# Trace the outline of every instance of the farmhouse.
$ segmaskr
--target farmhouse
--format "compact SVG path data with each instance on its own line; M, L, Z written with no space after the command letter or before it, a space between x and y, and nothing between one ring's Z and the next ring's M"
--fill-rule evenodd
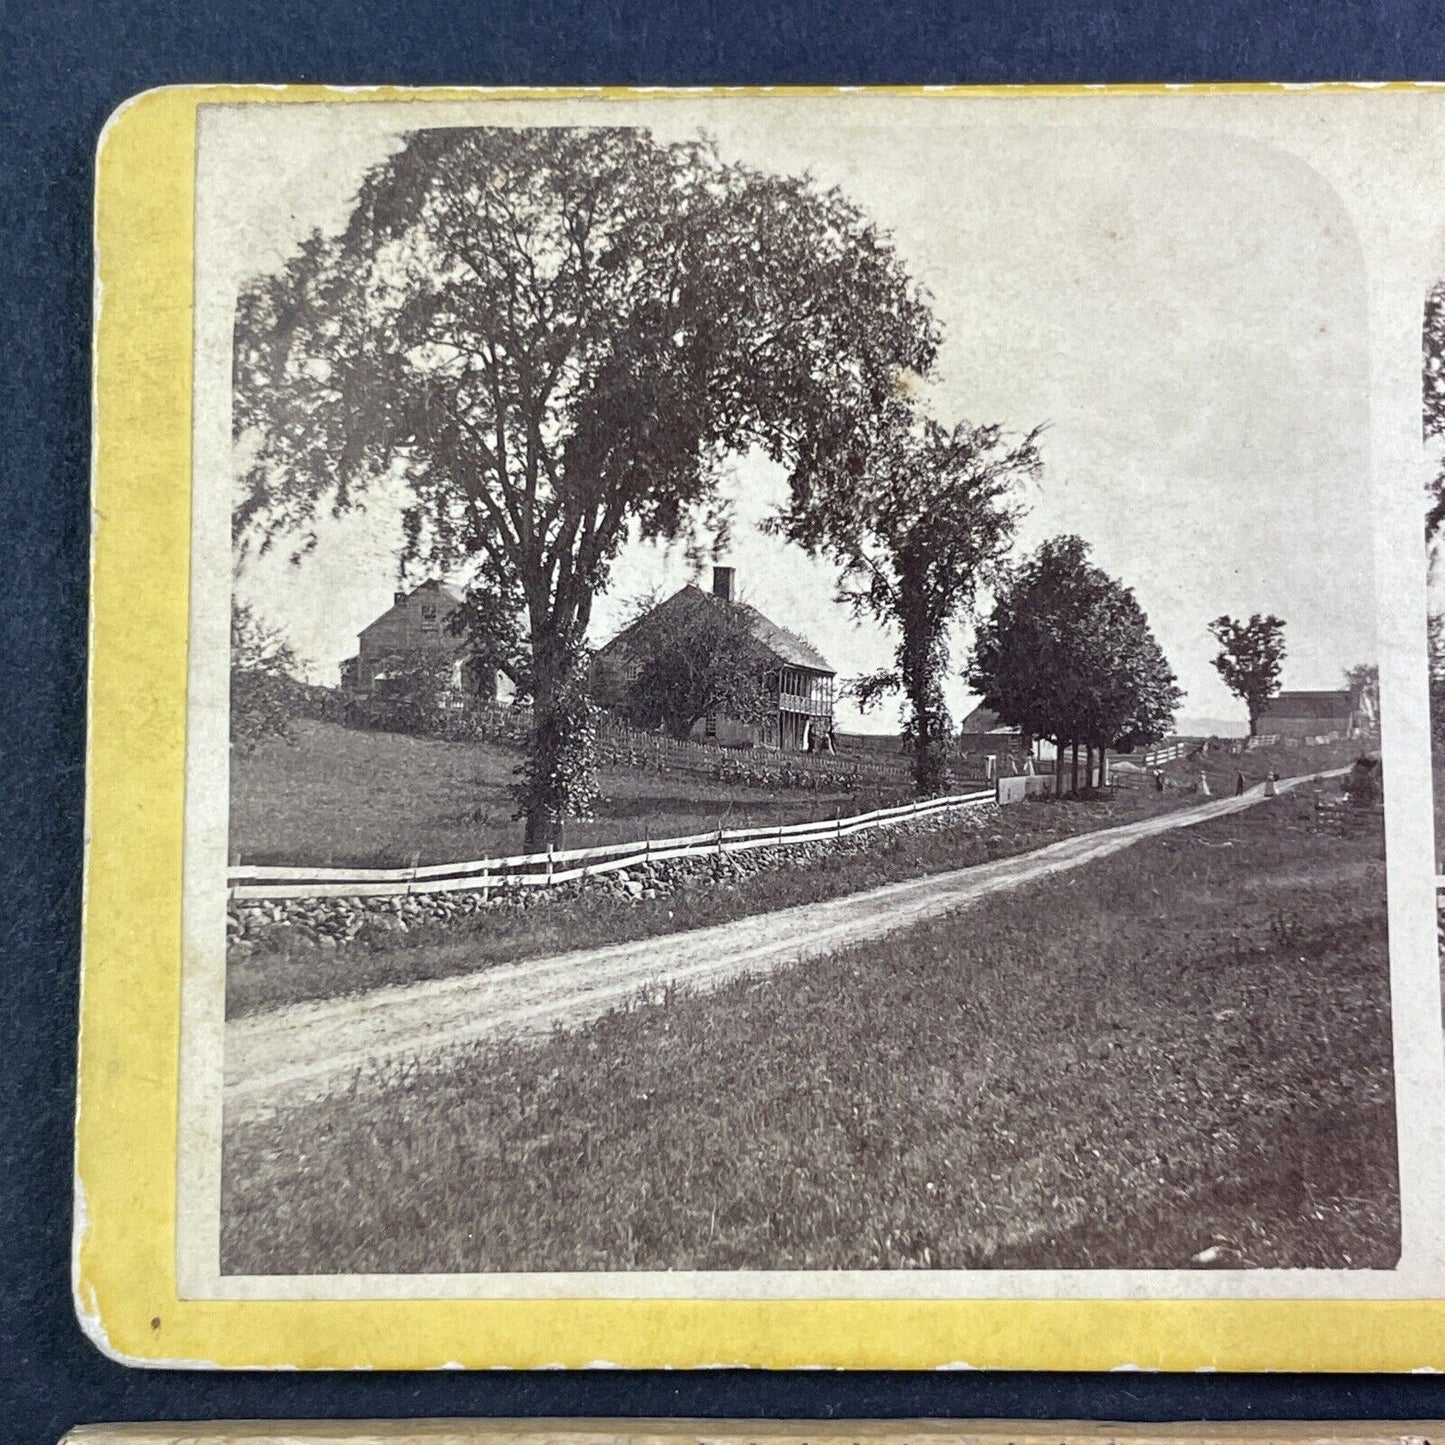
M1258 720L1257 735L1261 737L1305 740L1332 739L1349 737L1360 731L1361 723L1351 692L1347 690L1325 690L1321 691L1283 691L1267 703Z
M433 579L408 592L395 591L392 606L364 628L358 636L358 653L340 664L342 689L354 694L369 695L390 670L414 662L419 655L450 658L452 665L451 684L464 694L495 698L497 682L495 675L486 673L478 666L466 637L448 625L466 598L461 588Z
M626 706L628 687L638 669L628 650L628 638L663 610L690 608L703 598L716 605L740 609L762 657L763 679L769 701L769 715L760 724L713 716L695 725L693 738L736 746L751 743L792 751L807 751L832 746L836 672L809 642L771 621L751 605L735 600L735 568L717 565L710 594L691 583L673 594L598 650L592 662L591 687L594 698L603 705L620 710Z

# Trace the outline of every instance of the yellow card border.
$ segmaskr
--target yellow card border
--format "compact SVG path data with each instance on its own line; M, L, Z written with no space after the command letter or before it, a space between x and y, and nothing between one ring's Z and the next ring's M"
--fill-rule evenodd
M103 1351L127 1363L310 1368L759 1366L764 1367L1398 1371L1445 1369L1445 1301L638 1300L180 1301L176 1283L176 1198L181 966L181 897L189 587L195 129L199 104L657 97L765 93L767 88L658 91L199 86L151 90L122 105L105 128L97 154L91 610L86 874L76 1135L75 1302L83 1328ZM1264 85L1134 86L881 88L885 93L970 96L1275 92L1307 88ZM835 94L832 86L790 89L790 93Z

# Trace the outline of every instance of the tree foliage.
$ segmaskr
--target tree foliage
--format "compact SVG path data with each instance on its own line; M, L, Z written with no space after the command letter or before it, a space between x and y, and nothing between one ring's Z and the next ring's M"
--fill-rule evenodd
M1258 721L1270 699L1279 692L1279 677L1285 655L1284 636L1285 622L1272 614L1265 616L1255 613L1245 622L1223 615L1210 623L1209 629L1222 648L1212 662L1225 683L1245 704L1248 711L1250 736L1256 736Z
M396 651L382 660L368 696L353 700L349 708L350 721L361 726L422 737L435 736L441 731L457 689L453 685L454 656L429 647Z
M786 467L796 486L851 448L857 420L879 409L903 371L926 371L937 347L932 315L884 236L837 191L723 162L706 143L658 144L645 129L553 127L420 130L367 174L340 235L313 235L284 268L245 287L235 327L235 431L249 440L235 519L238 549L293 535L301 553L315 544L318 517L359 506L379 484L399 478L407 489L406 556L439 571L477 562L503 592L521 599L536 723L520 800L533 846L556 839L565 816L584 810L595 787L586 750L585 640L593 602L625 537L676 538L713 494L720 460L752 446Z
M904 737L914 760L915 786L922 796L939 791L945 785L951 725L941 687L949 666L949 627L972 612L980 585L994 574L1010 549L1019 512L1017 484L1040 474L1039 429L1012 439L999 426L962 424L950 429L894 399L840 467L809 478L777 526L815 553L827 554L841 566L840 595L859 614L868 614L898 630L894 666L854 681L850 690L864 708L888 693L901 691L905 702Z
M663 727L674 738L685 739L697 722L711 716L724 716L744 722L760 721L769 708L764 676L769 657L756 640L747 609L691 587L658 606L652 598L640 603L637 618L626 634L626 649L634 672L628 686L629 716L636 726L647 728Z
M965 673L967 684L1006 725L1064 747L1132 750L1168 735L1183 693L1132 591L1089 562L1086 543L1071 535L1045 541L1032 556L1011 570L998 592L993 610L979 627Z
M1428 659L1432 750L1434 765L1437 769L1445 769L1445 616L1432 614L1428 623Z
M531 671L523 602L518 589L500 583L482 567L468 588L462 602L447 618L448 632L464 641L469 658L481 674L494 680L499 673L511 680L518 698L530 697L532 688Z
M1378 728L1380 715L1379 668L1374 664L1359 664L1345 670L1344 678L1350 693L1353 706L1367 728Z
M1426 443L1437 446L1436 471L1429 485L1426 526L1427 541L1434 543L1445 520L1445 281L1440 281L1430 288L1426 299L1422 332L1422 397L1423 433Z
M232 599L230 631L230 741L233 749L247 755L268 739L289 740L292 735L292 722L302 709L300 695L305 689L297 677L298 665L294 651L280 630L264 622L251 605Z

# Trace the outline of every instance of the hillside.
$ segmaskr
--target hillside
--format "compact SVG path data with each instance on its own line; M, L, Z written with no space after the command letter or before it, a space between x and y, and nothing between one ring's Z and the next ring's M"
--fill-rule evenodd
M232 862L388 865L450 861L521 851L523 834L509 791L521 755L513 749L482 742L445 742L303 720L292 743L270 741L250 756L232 757L230 857ZM697 773L660 773L606 765L599 772L602 795L598 818L568 825L567 846L691 834L715 828L797 822L859 811L904 797L906 780L849 791L770 792L713 781Z

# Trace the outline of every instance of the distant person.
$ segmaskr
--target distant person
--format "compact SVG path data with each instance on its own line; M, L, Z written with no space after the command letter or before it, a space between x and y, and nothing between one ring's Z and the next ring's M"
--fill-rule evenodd
M1243 772L1239 771L1237 775L1235 794L1236 797L1243 795L1246 790L1246 781Z
M1152 775L1156 792L1161 793L1165 792L1165 782L1162 770L1155 768Z
M1277 790L1276 786L1279 776L1277 770L1271 769L1266 778L1264 786L1264 797L1271 798L1277 796Z
M1198 775L1197 790L1200 795L1207 796L1211 796L1211 791L1209 785L1207 774L1201 769Z

